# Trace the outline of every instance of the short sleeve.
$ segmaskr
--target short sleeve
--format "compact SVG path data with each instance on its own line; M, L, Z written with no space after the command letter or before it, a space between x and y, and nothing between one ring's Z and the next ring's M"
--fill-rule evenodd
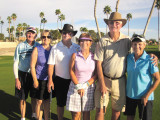
M153 74L159 71L158 67L153 64L151 60L150 62L150 70L151 74Z
M19 44L16 48L14 56L14 61L15 61L19 62Z
M56 56L55 58L56 54L56 52L54 51L56 51L54 47L53 46L50 52L49 58L48 59L48 63L47 64L55 65L56 59L55 61Z
M103 61L104 57L104 48L102 42L102 40L100 40L96 45L96 47L94 55L94 59L96 60Z

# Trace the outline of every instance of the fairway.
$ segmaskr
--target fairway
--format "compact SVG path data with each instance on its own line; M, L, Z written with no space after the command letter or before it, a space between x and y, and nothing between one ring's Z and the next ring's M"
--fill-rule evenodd
M20 119L20 116L19 103L18 99L14 97L14 95L15 89L14 91L15 82L13 72L13 57L4 56L0 56L0 77L1 75L0 84L0 120L16 120ZM153 120L159 120L160 102L160 97L159 93L160 89L160 85L157 90L155 92L155 97L153 109ZM56 120L57 116L56 115L56 105L55 97L52 101L52 107L51 105L52 111L52 119ZM27 107L26 116L26 120L29 120L31 115L31 109L30 102L30 98L28 98L27 101ZM110 120L111 114L111 107L109 103L109 106L107 110L107 115L106 113L105 119ZM70 120L71 118L71 113L65 110L65 112L64 117L67 119L65 120ZM95 116L95 110L91 112L91 119L94 120ZM127 117L122 114L121 116L121 120L125 120L126 118ZM136 120L138 120L138 114L136 114Z

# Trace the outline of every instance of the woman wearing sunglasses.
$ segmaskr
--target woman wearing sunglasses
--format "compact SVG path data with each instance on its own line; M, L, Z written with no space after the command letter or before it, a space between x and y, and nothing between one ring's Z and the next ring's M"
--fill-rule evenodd
M44 30L41 34L41 36L42 44L34 48L34 49L31 56L31 62L30 64L32 77L33 77L35 92L35 96L37 100L36 109L37 120L41 119L42 116L40 114L41 108L43 108L44 106L44 114L45 120L48 120L49 116L49 112L50 104L49 99L50 95L47 88L48 78L48 71L47 73L48 67L47 63L49 55L51 48L50 41L51 43L51 35L49 31L50 30ZM41 106L43 105L43 107ZM43 104L42 103L43 101Z
M70 62L70 66L69 70L71 78L71 80L72 80L70 84L69 89L67 96L67 100L66 107L67 110L71 111L72 116L72 120L80 120L81 116L82 118L81 114L83 113L83 120L90 120L90 111L94 109L94 95L95 85L94 83L97 77L95 69L96 68L96 64L94 58L93 60L93 55L90 51L90 48L92 44L92 39L90 35L86 33L82 33L79 38L79 43L81 50L80 52L74 53L72 55Z

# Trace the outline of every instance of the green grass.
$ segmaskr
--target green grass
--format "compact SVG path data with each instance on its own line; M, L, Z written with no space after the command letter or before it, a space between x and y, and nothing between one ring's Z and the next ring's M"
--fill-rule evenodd
M0 120L15 120L20 119L19 101L18 99L14 97L15 87L15 82L13 72L13 57L4 56L0 56L0 77L1 75L0 82ZM160 85L155 92L155 97L153 111L153 120L157 120L159 119L159 115L160 99L159 90L160 92ZM26 120L30 120L29 119L31 115L31 107L30 103L31 99L29 97L27 100L27 105ZM51 109L52 113L52 118L56 116L56 104L55 97L52 101ZM105 116L105 119L109 120L111 116L111 103L109 103L109 105L107 109L107 112ZM64 117L70 119L71 119L71 115L70 112L65 110L65 112ZM91 113L91 119L94 120L95 118L95 111L94 109ZM122 114L121 116L121 120L125 120L126 118L127 117ZM138 112L136 115L136 120L138 119ZM160 65L159 66L160 68Z

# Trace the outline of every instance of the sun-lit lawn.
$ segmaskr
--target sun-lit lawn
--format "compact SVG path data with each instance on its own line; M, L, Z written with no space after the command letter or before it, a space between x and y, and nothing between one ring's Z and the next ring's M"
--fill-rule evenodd
M14 97L14 90L15 82L13 72L13 57L4 56L0 56L0 77L1 75L0 82L0 120L15 120L20 119L20 113L18 103L18 99ZM160 85L157 90L155 92L155 97L153 111L153 120L157 120L159 119L160 101L160 97L159 93L160 89ZM51 109L52 113L52 119L56 117L56 105L55 97L52 101ZM30 98L28 98L27 103L27 109L26 116L27 120L29 120L31 115L31 109L30 102ZM111 116L111 102L107 110L107 113L105 117L105 119L109 120ZM154 53L160 53L157 51L157 47L154 48L154 47L149 46L147 50L147 51L151 51ZM70 112L66 111L65 112L65 118L71 119L71 115ZM95 116L95 110L91 112L91 116L92 120L94 120ZM121 120L125 120L126 118L127 117L122 114L121 116ZM136 116L136 120L138 119L138 113ZM160 68L160 65L159 66Z

